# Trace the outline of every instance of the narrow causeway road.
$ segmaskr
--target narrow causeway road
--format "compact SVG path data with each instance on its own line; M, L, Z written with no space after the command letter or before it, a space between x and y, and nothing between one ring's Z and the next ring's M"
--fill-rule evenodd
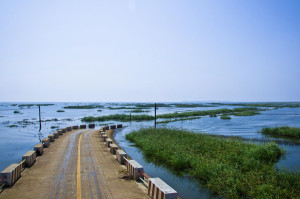
M37 161L31 168L27 168L22 172L22 176L11 188L7 188L0 194L0 198L7 199L25 198L36 199L45 198L54 199L58 198L75 199L91 199L95 198L112 199L137 199L150 198L147 194L147 189L141 184L123 179L121 179L125 167L119 164L109 150L101 140L100 135L98 130L85 129L65 133L53 141L49 147L44 150L44 154L38 157Z

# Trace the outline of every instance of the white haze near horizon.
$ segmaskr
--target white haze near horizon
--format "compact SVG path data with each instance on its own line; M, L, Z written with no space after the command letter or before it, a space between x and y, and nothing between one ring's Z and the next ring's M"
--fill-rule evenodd
M238 0L224 1L206 1L202 0L178 1L169 0L161 1L156 0L150 1L125 0L109 1L89 0L58 1L17 0L15 1L0 1L0 101L5 102L63 102L88 102L128 102L223 101L300 101L300 86L299 82L300 68L300 1L264 0L242 1Z

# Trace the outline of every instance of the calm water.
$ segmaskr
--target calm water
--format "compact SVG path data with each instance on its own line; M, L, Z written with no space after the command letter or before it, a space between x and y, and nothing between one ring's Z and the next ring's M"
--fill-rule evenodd
M109 107L124 106L124 104L99 103L105 108L91 109L63 109L64 106L77 105L89 105L93 103L53 103L53 106L42 106L41 111L43 123L41 132L39 132L38 113L38 106L26 107L12 106L12 103L0 103L0 170L2 170L12 163L19 162L23 154L32 149L35 144L39 143L41 139L56 131L50 127L55 126L59 128L68 126L81 124L81 118L85 116L96 116L125 113L129 114L128 110L112 110L106 108ZM218 117L203 117L199 119L174 122L166 124L158 124L157 127L166 127L191 130L196 133L203 132L214 134L240 136L246 138L263 138L265 137L257 132L263 127L270 126L280 126L284 125L300 127L300 108L282 108L263 112L259 115L244 117L234 117L233 115L231 120L222 120ZM177 191L184 198L217 198L193 179L187 176L177 176L167 169L162 166L147 162L140 151L134 147L125 139L125 135L140 128L149 127L154 125L153 121L148 122L132 122L123 123L126 128L116 131L115 138L118 144L134 159L144 166L146 172L151 176L161 178ZM300 165L300 145L286 145L280 144L287 152L286 157L278 162L277 167L282 168L299 171ZM216 107L186 108L180 108L170 107L158 109L158 114L198 110L203 110L225 108L236 108L236 106L218 106ZM109 123L120 123L113 121L95 123L100 126ZM150 110L150 112L140 114L154 114L154 110ZM64 110L65 112L60 113L56 110ZM14 111L19 111L21 114L15 114Z

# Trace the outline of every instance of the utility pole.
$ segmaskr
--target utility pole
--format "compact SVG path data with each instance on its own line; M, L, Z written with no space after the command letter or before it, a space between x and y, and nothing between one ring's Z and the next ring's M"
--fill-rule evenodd
M131 116L131 112L130 114L130 122L131 124L132 117Z
M156 128L156 112L157 106L155 102L155 104L155 130Z
M41 115L40 104L39 107L39 119L40 127L39 131L41 131Z

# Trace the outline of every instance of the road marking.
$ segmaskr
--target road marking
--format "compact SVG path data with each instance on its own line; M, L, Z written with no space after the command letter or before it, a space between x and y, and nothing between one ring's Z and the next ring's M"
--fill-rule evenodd
M78 150L77 165L77 199L81 199L81 181L80 166L80 145L83 133L81 133L79 138L78 145Z

